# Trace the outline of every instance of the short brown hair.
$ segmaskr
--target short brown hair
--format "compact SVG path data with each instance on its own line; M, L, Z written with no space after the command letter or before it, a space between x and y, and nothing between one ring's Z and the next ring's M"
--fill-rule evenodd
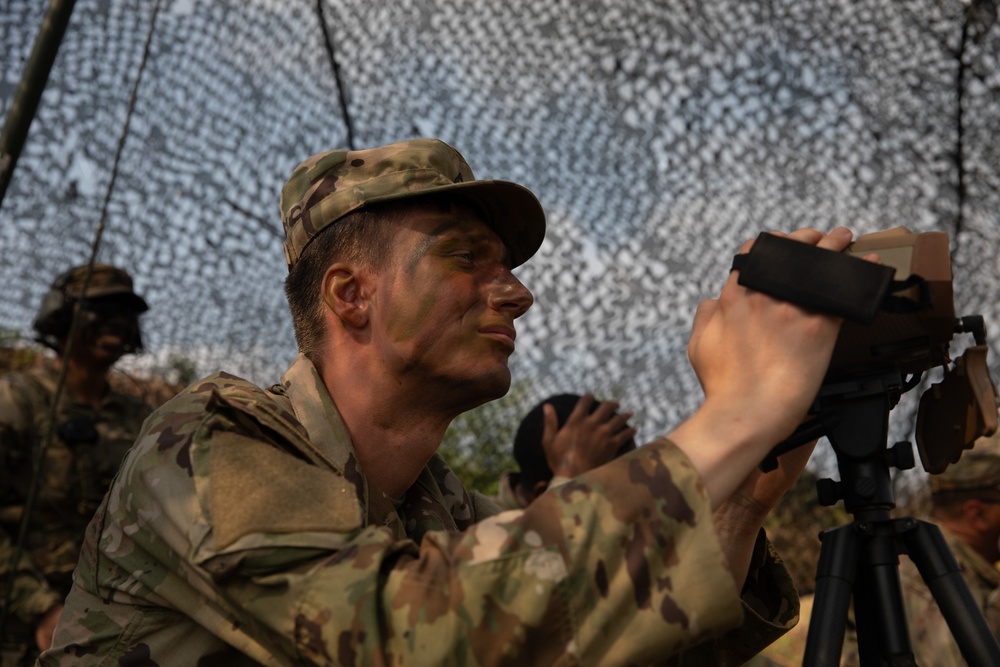
M381 269L389 259L392 234L403 212L401 208L386 206L361 210L349 214L319 235L305 249L286 277L284 288L293 320L294 331L299 350L315 363L320 363L319 354L325 332L321 296L323 280L327 270L333 262L345 259L357 260L375 269Z
M358 261L364 265L376 270L384 269L390 260L395 229L400 227L408 214L416 207L436 207L444 212L457 205L470 207L479 217L486 219L476 202L451 193L431 193L422 197L403 200L376 203L350 213L315 237L304 249L285 280L285 291L292 317L295 335L300 351L318 366L323 362L319 355L325 331L321 294L323 280L327 270L332 263L346 259Z

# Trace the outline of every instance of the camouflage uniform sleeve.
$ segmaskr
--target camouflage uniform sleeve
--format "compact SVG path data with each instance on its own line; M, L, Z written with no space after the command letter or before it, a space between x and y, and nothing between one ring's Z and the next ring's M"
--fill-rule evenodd
M10 476L14 470L23 469L21 463L31 457L33 441L36 437L34 424L32 416L35 409L44 409L44 405L33 405L38 400L31 395L30 388L26 383L17 381L12 375L0 377L0 464L0 506L6 506L17 501L12 485L13 480ZM10 518L5 516L1 519L6 523L10 522Z
M799 597L792 580L780 557L761 528L756 541L749 571L742 595L744 614L743 624L721 636L685 652L666 664L675 667L714 665L722 667L743 665L797 624L799 620Z
M12 471L27 469L26 458L31 456L34 427L31 417L31 397L18 390L20 383L15 383L10 375L0 378L0 593L4 601L9 593L5 589L16 550L12 534L4 528L14 529L20 522L23 501L13 489ZM34 625L40 616L60 600L60 596L50 588L27 552L22 551L17 563L13 589L10 593L12 615L24 623Z
M1000 587L992 591L988 598L984 615L993 634L1000 640Z
M526 509L499 513L462 532L430 531L418 545L381 525L365 525L365 500L343 476L290 453L275 434L222 409L202 416L180 404L150 420L92 525L69 600L84 590L86 604L67 604L51 656L73 652L95 662L125 648L157 664L174 664L164 657L177 655L177 623L186 621L184 656L206 655L213 647L230 646L264 664L384 664L473 665L507 660L513 664L650 664L739 626L743 616L739 596L716 534L708 499L699 477L683 453L665 440L654 442L548 492ZM170 623L139 620L151 606L174 614ZM123 636L142 645L126 647Z
M644 664L663 658L739 624L741 616L738 594L718 543L705 491L687 459L669 443L661 440L577 478L539 498L525 510L505 512L481 522L463 533L430 532L418 548L392 541L382 530L365 529L352 541L350 562L338 553L305 586L296 624L299 634L309 639L299 647L310 660L366 664L393 663L417 655L428 664L478 664L500 653L528 664ZM343 590L350 591L349 604L343 604Z
M498 485L497 494L493 499L497 506L502 510L523 509L525 505L519 499L515 491L515 481L520 473L512 471L504 471L501 475Z
M32 428L31 414L29 401L31 397L24 395L24 391L19 390L22 383L15 383L15 378L11 375L0 377L0 424L4 430L16 434L24 434Z
M36 570L29 556L22 552L17 568L10 597L12 615L24 624L34 626L45 612L62 601L60 595L51 589L44 578ZM15 554L15 547L9 536L0 529L0 593L2 601L7 599L7 584L10 580L10 566Z
M502 508L496 499L476 491L471 491L469 495L472 505L472 509L477 522L501 512Z

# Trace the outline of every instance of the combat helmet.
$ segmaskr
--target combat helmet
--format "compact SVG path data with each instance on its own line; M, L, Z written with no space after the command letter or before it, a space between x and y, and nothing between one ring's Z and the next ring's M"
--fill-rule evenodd
M33 323L38 341L53 349L57 349L58 341L69 333L75 304L80 304L85 311L98 314L111 311L125 312L137 316L149 309L147 302L134 291L132 278L126 271L112 265L95 263L92 268L89 282L85 292L83 288L87 273L87 265L74 267L56 277L43 299ZM126 351L130 353L141 351L143 346L139 327L136 326L133 339L126 344Z

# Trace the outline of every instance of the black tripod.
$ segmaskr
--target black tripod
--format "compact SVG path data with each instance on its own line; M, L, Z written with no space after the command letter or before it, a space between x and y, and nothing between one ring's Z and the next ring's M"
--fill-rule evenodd
M888 370L824 385L818 398L819 416L796 433L782 450L826 434L836 453L842 481L820 480L817 486L821 504L831 505L841 498L854 519L853 523L823 532L816 582L816 590L803 664L808 667L835 667L839 665L850 602L853 594L860 660L862 667L916 665L910 641L898 569L898 554L909 554L936 601L966 661L973 667L995 667L1000 665L1000 649L976 603L940 530L935 525L909 518L890 518L890 510L895 507L889 468L908 469L915 465L911 443L904 442L886 450L889 411L895 406L904 388L899 371Z

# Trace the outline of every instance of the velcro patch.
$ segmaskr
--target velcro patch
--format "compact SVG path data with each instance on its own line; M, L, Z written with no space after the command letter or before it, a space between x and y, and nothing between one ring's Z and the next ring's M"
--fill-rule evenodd
M210 497L215 549L221 551L244 536L257 533L331 532L344 533L358 529L362 524L362 514L355 486L335 472L306 462L265 443L234 434L227 434L226 438L212 444Z

